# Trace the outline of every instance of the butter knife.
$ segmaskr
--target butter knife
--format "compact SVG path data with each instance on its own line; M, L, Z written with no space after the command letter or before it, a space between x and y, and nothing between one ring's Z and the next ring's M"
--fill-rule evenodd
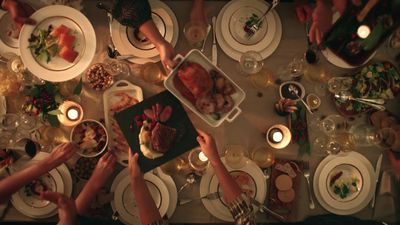
M212 57L212 62L216 67L217 65L217 51L216 34L216 17L214 17L216 16L212 17L212 22L213 36L212 53L211 59Z
M380 175L380 171L382 162L383 155L382 152L379 156L379 157L376 163L375 170L375 182L376 184L374 192L372 201L371 202L371 208L374 208L375 206L376 199L376 195L377 187Z

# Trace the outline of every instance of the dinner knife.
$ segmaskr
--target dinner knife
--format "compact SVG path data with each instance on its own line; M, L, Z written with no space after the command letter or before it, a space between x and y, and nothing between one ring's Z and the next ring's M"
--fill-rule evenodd
M253 198L250 198L252 204L258 207L259 207L260 212L264 212L268 213L272 215L276 218L281 221L285 221L286 220L285 217L273 211L267 207L263 204Z
M376 184L374 192L372 201L371 202L371 208L374 208L375 207L376 197L376 192L378 188L377 187L380 175L380 171L382 162L383 155L382 152L379 156L379 157L376 163L375 170L375 182Z
M214 17L216 16L212 17L212 22L213 36L212 53L211 59L212 57L212 62L216 67L217 65L217 51L216 34L216 17Z

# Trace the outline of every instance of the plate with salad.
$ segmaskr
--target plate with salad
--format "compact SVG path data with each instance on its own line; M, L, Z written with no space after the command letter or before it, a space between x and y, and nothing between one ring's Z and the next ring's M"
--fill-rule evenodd
M96 36L92 25L88 19L79 11L71 7L59 5L55 5L42 8L30 16L36 21L36 25L32 26L23 26L21 32L19 41L21 58L25 66L35 75L44 80L55 82L60 82L72 79L84 72L93 59L96 48Z
M353 97L360 98L382 99L387 100L393 99L400 91L400 74L397 69L394 65L388 62L376 62L363 67L362 67L360 71L353 75L353 82L350 91ZM372 110L372 108L367 105L354 101L344 101L340 99L334 98L335 105L340 114L347 115L354 115Z

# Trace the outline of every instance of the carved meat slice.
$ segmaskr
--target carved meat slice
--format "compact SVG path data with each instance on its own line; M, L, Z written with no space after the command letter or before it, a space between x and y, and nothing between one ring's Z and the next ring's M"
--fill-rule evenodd
M160 153L166 153L174 143L175 141L176 133L176 129L162 124L158 122L152 131L151 138L151 142L153 149L154 150Z
M182 82L186 87L193 95L196 98L208 93L212 88L213 86L213 82L210 75L209 74L200 64L192 62L187 62L183 64L182 64L178 72L178 76Z
M172 107L168 105L167 106L166 105L160 114L159 117L159 121L165 123L167 121L168 121L172 114Z

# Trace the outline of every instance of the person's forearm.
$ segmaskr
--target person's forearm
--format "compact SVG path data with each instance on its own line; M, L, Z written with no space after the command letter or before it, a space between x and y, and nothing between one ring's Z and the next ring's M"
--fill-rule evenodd
M99 190L101 189L102 185L98 185L96 181L89 179L79 194L75 201L77 213L79 215L83 215L87 212L90 207L91 204L95 198Z
M231 176L224 165L219 158L218 160L214 160L211 164L213 166L215 173L217 177L223 193L225 200L229 203L235 200L242 192L241 188L239 186Z
M135 198L135 200L139 210L140 219L142 224L150 224L154 222L158 221L162 219L160 214L148 189L145 181L143 177L139 177L137 178L133 178L131 181L133 191Z
M53 168L49 165L44 162L40 162L38 163L33 165L20 171L15 173L10 176L0 180L0 202L3 202L7 200L12 194L16 192L25 185L44 174Z
M159 31L153 21L154 20L149 20L147 21L141 25L139 29L142 34L152 43L154 44L157 49L166 42L164 38L161 35Z

